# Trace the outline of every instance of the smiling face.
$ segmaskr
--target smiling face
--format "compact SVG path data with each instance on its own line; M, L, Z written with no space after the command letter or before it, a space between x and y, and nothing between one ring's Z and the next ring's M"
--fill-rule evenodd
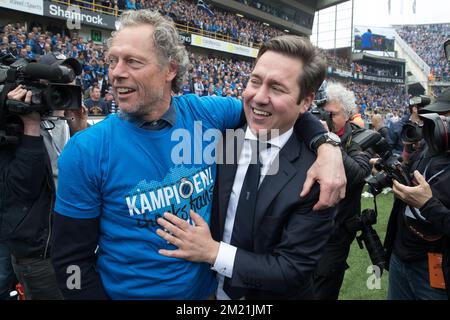
M123 112L137 117L152 118L160 116L166 111L169 106L171 95L171 81L176 75L176 69L168 63L162 63L153 45L152 37L153 35L153 27L149 25L140 25L125 27L115 35L108 53L109 71L109 78L111 82L116 100Z
M309 107L313 99L313 94L309 95L297 105L297 101L300 94L300 90L298 79L303 70L303 64L300 60L272 51L267 51L259 58L253 71L246 89L243 94L244 100L244 110L248 124L253 133L257 134L261 130L265 130L278 129L280 134L286 132L293 126L300 114L304 113Z

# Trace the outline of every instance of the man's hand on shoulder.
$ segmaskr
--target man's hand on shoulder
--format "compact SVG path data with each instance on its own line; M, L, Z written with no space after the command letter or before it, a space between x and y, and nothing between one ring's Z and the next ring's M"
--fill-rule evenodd
M314 205L313 210L320 210L334 206L345 197L346 183L346 176L340 147L325 143L320 145L317 151L317 158L308 171L306 180L303 187L300 197L305 197L310 191L313 185L316 180L320 185L320 194L319 201Z

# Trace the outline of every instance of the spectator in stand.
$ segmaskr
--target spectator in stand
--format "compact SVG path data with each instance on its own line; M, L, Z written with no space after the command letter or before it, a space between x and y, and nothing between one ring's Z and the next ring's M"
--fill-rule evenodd
M198 96L202 96L203 94L204 87L202 83L200 76L199 78L195 79L194 77L194 93Z
M113 95L113 91L112 87L108 87L110 88L106 91L104 100L107 106L108 113L117 113L118 111L118 107L115 100Z
M101 96L103 99L106 93L106 92L110 86L110 85L106 79L104 78L104 74L101 72L99 72L95 75L97 75L96 83L100 90Z
M101 97L100 88L97 86L93 86L90 93L90 98L84 101L84 105L88 110L89 115L106 115L108 112L108 107L104 100Z
M9 45L8 52L12 55L17 58L19 57L19 50L18 50L16 42L13 41L9 43Z
M95 80L92 74L92 67L88 65L85 65L83 68L82 83L83 89L86 90L90 88L93 84Z

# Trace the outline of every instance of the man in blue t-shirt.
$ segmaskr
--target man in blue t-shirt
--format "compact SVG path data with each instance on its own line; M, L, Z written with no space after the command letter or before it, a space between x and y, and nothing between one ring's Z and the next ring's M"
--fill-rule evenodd
M194 210L209 224L212 195L216 177L213 148L219 139L214 132L239 126L243 119L241 102L232 98L200 97L193 95L173 97L171 91L178 91L188 67L189 60L185 49L178 39L178 34L172 22L158 13L147 10L125 12L120 19L120 28L111 41L109 51L109 76L121 113L113 115L72 138L62 153L59 163L59 180L56 206L53 260L60 287L66 299L205 299L212 295L217 285L208 263L195 263L159 255L159 248L174 249L173 245L164 241L156 233L158 226L156 220L168 211L189 222L189 211ZM308 191L315 180L320 180L322 193L316 208L332 207L344 194L345 179L340 149L325 144L318 148L318 159L309 171L303 190ZM298 119L299 136L310 144L323 132L321 124L308 113Z

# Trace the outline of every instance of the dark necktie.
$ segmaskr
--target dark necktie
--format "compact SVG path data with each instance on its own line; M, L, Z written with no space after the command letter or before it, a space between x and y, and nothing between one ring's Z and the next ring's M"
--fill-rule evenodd
M253 251L253 225L257 194L260 177L261 163L259 157L259 153L255 153L257 141L250 141L252 149L252 160L248 167L242 186L236 211L232 234L230 244L244 250ZM231 299L239 299L247 293L245 288L231 287L229 283L231 279L227 277L225 277L223 289Z

